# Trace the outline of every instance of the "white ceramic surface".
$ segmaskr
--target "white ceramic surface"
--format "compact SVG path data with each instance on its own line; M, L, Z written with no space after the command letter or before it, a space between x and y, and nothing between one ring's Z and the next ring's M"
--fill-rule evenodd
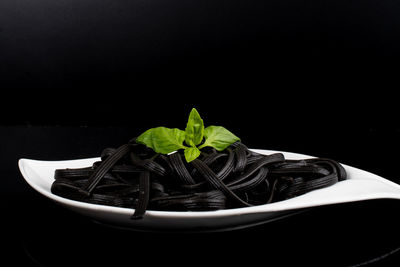
M219 230L241 228L274 220L296 213L305 209L317 206L366 200L384 198L400 199L400 185L392 182L369 172L352 167L344 165L348 175L348 179L329 187L313 191L303 195L287 200L259 206L225 210L198 212L183 212L147 211L142 220L131 220L130 218L133 213L133 209L115 207L85 203L60 197L51 193L50 189L53 181L55 169L88 167L100 158L83 159L62 161L41 161L29 159L19 159L19 168L27 183L37 191L57 203L100 222L124 228L150 230L193 231L215 231ZM311 158L311 156L287 152L253 149L253 151L264 154L269 154L280 152L284 154L286 159L302 159Z

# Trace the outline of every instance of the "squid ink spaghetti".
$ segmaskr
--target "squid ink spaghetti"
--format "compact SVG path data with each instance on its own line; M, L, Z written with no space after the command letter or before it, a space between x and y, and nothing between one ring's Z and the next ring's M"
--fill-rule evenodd
M51 188L52 193L66 198L89 203L136 209L131 219L141 219L147 210L172 211L204 211L239 208L266 204L299 196L313 190L330 186L346 178L346 173L343 167L334 160L321 158L298 160L288 160L280 153L265 155L249 150L238 137L223 127L213 125L205 127L202 119L194 107L189 115L186 129L159 127L149 129L136 138L116 149L106 147L101 155L101 160L86 168L74 169L59 169L55 171L55 179Z
M90 203L135 209L131 219L141 219L147 210L172 211L206 211L236 208L267 204L292 198L314 190L330 186L338 182L346 179L346 172L340 164L332 159L318 158L299 160L288 160L280 153L265 155L249 150L242 142L236 141L221 151L211 146L204 147L194 160L187 162L186 151L180 150L166 154L158 153L143 144L132 141L116 149L108 148L104 149L101 155L101 160L86 168L74 169L56 169L55 178L51 188L52 193L70 199Z

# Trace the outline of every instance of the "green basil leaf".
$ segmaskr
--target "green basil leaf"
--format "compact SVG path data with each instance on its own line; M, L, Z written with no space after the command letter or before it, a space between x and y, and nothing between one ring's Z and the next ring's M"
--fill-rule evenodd
M216 150L221 151L225 149L232 144L237 141L240 141L240 138L239 138L225 128L220 126L208 126L204 131L205 142L198 148L200 149L206 146L210 146L215 148Z
M185 132L179 129L175 128L158 127L156 128L152 128L146 131L137 138L136 141L138 143L143 144L150 148L152 148L155 152L163 154L167 154L177 150L187 148L183 144L185 137Z
M189 147L184 150L184 152L185 158L188 163L192 161L197 158L200 154L201 153L199 149L196 147Z
M186 134L185 139L186 144L190 146L195 146L201 143L203 139L204 129L204 124L198 112L195 108L193 108L190 113L187 125L185 131Z

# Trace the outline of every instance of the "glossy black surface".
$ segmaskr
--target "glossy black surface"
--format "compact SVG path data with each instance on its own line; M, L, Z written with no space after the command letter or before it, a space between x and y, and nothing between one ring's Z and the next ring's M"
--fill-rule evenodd
M110 264L120 266L144 258L150 264L164 264L168 262L183 266L190 260L205 265L214 262L222 264L229 258L241 263L303 264L317 266L348 266L385 256L373 265L380 266L385 263L394 266L400 262L400 257L396 250L400 247L398 226L400 219L397 215L400 201L392 200L378 200L317 208L285 219L246 229L217 233L186 234L172 233L152 233L128 231L108 227L91 221L55 204L30 188L24 181L17 168L17 159L22 157L49 160L56 160L97 156L104 147L115 147L130 139L137 131L136 127L120 126L107 127L93 126L88 127L68 126L20 126L1 127L2 151L2 173L1 200L3 241L6 245L2 252L2 259L27 265L42 266ZM309 146L306 141L285 143L277 137L273 142L252 138L251 147L287 150L293 145L292 151L319 156L329 156L347 164L368 170L399 183L394 159L382 160L378 153L388 153L388 143L392 144L390 149L394 149L399 145L395 141L399 133L380 130L359 130L350 145L345 140L341 145L347 147L339 149L333 143L325 142L323 148L319 145ZM367 142L370 148L360 149ZM252 131L247 131L248 136L253 136Z

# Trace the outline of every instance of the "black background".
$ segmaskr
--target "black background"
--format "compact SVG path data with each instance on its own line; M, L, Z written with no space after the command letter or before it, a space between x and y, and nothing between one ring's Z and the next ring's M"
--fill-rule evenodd
M150 127L162 126L184 128L190 108L197 107L206 124L223 125L239 136L249 147L297 152L316 156L333 158L343 163L372 172L399 183L397 166L400 132L397 98L400 33L399 4L395 1L209 1L52 1L2 0L0 4L0 85L1 89L0 122L1 170L4 175L1 190L2 226L5 257L22 263L49 266L64 264L83 264L92 260L97 263L132 264L149 254L151 263L188 264L183 255L200 264L223 263L232 258L243 263L276 261L320 265L346 266L366 261L395 251L400 246L397 215L398 202L393 200L370 201L321 208L283 220L250 229L218 234L177 235L128 232L107 228L62 209L36 193L23 180L17 168L17 160L22 157L49 160L80 158L98 156L103 148L119 146ZM378 262L393 265L399 262L398 252Z

